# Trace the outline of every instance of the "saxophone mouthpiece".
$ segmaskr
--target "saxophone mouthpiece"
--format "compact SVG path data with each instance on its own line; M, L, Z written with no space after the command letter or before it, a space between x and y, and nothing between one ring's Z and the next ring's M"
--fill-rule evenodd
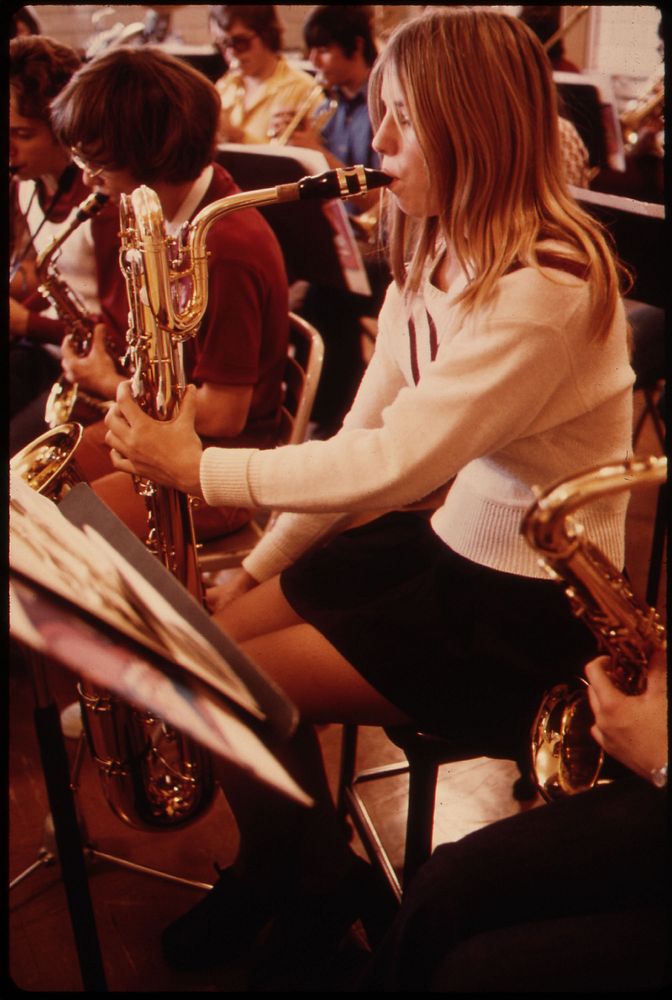
M94 192L83 201L78 207L76 217L79 222L85 221L89 218L96 215L109 200L109 195L99 192Z
M297 183L278 186L279 200L312 199L351 198L391 183L393 178L379 170L357 166L339 168L326 171L321 174L306 177Z

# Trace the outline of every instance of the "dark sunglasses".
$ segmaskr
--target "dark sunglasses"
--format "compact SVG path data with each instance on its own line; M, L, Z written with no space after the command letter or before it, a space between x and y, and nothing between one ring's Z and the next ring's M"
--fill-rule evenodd
M248 51L251 47L253 39L258 36L255 33L248 35L221 36L220 43L224 49L232 49L237 54L242 54Z

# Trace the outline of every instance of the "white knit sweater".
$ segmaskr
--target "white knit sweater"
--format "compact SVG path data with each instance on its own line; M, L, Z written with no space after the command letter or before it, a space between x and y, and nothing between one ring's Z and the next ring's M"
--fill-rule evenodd
M238 505L297 512L282 515L243 565L260 582L281 570L311 546L341 527L351 513L405 507L456 477L445 502L432 516L433 529L454 551L478 563L513 574L543 578L537 557L520 534L521 517L533 499L533 486L543 487L595 465L624 459L630 454L633 374L628 359L624 313L620 306L608 339L596 341L589 326L589 291L586 283L564 271L523 268L500 279L493 301L483 311L468 313L453 301L467 279L463 277L445 294L427 280L410 307L392 284L381 311L375 352L343 428L334 438L266 451L210 448L203 453L200 471L204 496L210 505ZM580 516L588 535L618 568L624 560L625 493L584 507ZM415 333L409 336L409 316Z

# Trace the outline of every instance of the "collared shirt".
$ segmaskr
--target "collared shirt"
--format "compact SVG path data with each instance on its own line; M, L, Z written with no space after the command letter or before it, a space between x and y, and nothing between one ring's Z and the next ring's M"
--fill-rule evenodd
M372 128L368 112L367 94L368 80L352 98L347 98L337 87L335 90L338 106L333 116L322 130L322 139L329 151L346 165L360 164L369 167L378 168L380 163L378 154L372 149ZM318 110L318 114L322 109L323 105Z
M302 105L315 87L315 80L311 75L290 66L284 58L280 57L273 74L264 81L255 94L251 103L245 108L245 90L241 72L234 70L227 73L217 81L216 87L220 95L223 111L233 127L243 129L245 134L243 142L247 144L267 143L270 119L275 111L294 111ZM309 106L307 113L314 109Z

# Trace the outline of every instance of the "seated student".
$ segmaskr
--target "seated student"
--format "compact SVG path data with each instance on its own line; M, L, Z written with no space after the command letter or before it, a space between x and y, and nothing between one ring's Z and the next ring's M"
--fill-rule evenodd
M174 233L205 206L239 191L227 171L212 162L220 103L212 83L186 63L155 49L120 48L92 61L75 76L52 105L52 120L57 134L76 151L88 183L117 201L143 183L153 189L159 197L168 233ZM275 439L288 337L288 289L282 253L273 233L257 211L248 209L218 218L207 235L208 263L207 307L196 336L184 344L186 376L196 384L196 428L205 441L268 446ZM80 467L93 488L141 538L146 534L146 509L129 476L115 472L104 439L103 421L87 427L77 456ZM64 344L63 368L69 379L113 399L121 377L114 368L97 332L90 355L80 358ZM248 509L212 510L202 507L197 513L197 528L203 538L234 530L249 519Z
M57 140L49 122L49 104L80 66L79 55L69 47L44 36L34 35L14 38L10 43L10 102L9 137L10 171L13 177L10 195L10 232L12 241L10 279L10 452L14 453L46 429L44 411L47 393L60 374L60 345L68 327L48 301L38 293L35 259L72 218L78 205L90 194L68 148ZM103 317L118 352L122 354L128 307L121 273L103 292L104 276L117 270L117 211L107 206L92 221L82 224L63 244L55 265L62 280L80 301L84 310L92 317Z
M518 19L480 7L432 10L403 23L391 36L371 73L370 104L381 168L392 177L390 234L393 280L383 305L375 351L342 429L332 438L273 450L205 448L193 428L193 389L176 419L163 425L148 420L123 383L105 421L116 467L202 495L211 504L234 503L284 511L219 597L216 620L298 707L303 722L277 754L316 803L305 810L221 766L221 783L240 829L241 852L206 899L163 933L168 960L197 967L236 957L272 919L266 951L307 970L360 915L374 927L375 910L367 866L353 854L333 805L311 722L416 725L478 752L520 759L543 691L574 676L595 653L595 640L520 534L521 519L540 487L579 469L622 459L631 449L633 383L618 268L601 228L570 197L560 163L555 91L547 59L537 39ZM586 531L615 566L623 566L626 497L620 494L590 505L582 516Z
M327 5L314 8L306 20L303 30L304 42L317 79L336 106L333 115L317 130L310 115L292 134L289 144L322 152L330 166L361 164L370 167L379 167L379 157L372 144L372 131L368 106L368 81L377 53L373 32L371 8L359 5ZM361 316L378 316L390 278L389 269L383 255L375 246L375 231L381 192L374 192L346 203L371 287L371 296L365 296L317 284L310 285L297 311L319 329L325 343L324 368L313 411L313 418L319 426L319 436L328 436L338 429L353 400L364 370L361 346ZM363 232L359 218L368 219L373 229ZM324 105L316 112L319 121Z
M274 5L210 5L209 21L212 38L229 66L228 72L215 83L221 99L222 109L218 138L220 142L251 143L267 143L274 133L271 124L275 112L293 112L303 105L315 89L315 82L309 74L290 66L282 54L282 26ZM317 103L318 97L307 106Z
M666 986L670 914L667 892L670 858L667 837L667 708L665 658L663 654L651 661L646 692L636 697L620 693L605 674L606 657L587 664L588 694L596 722L591 732L604 749L633 772L629 776L492 824L453 843L442 844L412 880L393 925L359 982L358 992L637 992Z

